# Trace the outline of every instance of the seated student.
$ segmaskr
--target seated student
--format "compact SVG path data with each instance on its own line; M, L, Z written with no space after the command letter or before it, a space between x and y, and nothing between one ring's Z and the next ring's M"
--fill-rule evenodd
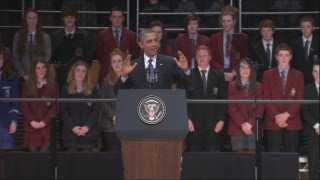
M305 122L305 130L307 131L308 135L308 153L309 175L309 179L319 179L319 133L320 135L319 126L319 103L317 104L304 104L302 107L302 112L303 118ZM304 98L308 100L319 100L320 92L319 84L320 80L319 59L314 63L312 73L315 81L311 83L308 84L305 89Z
M114 130L115 115L116 107L116 103L111 102L101 103L101 108L102 114L101 118L102 136L102 151L121 151L120 143L119 139L118 139ZM99 95L100 98L116 98L116 95L114 91L114 87L116 83L122 72L122 65L125 58L125 55L118 47L111 52L110 57L110 63L109 70L107 75L100 84Z
M263 104L240 104L228 103L228 112L230 117L228 127L228 133L231 137L231 146L233 151L240 152L255 152L256 146L255 142L256 138L255 134L256 124L256 117L263 117ZM235 81L229 82L228 95L228 99L232 100L239 99L252 99L250 100L258 99L262 99L262 91L261 84L255 81L256 76L254 68L252 62L249 58L244 58L240 60L239 68Z
M280 44L280 40L274 37L275 29L275 25L273 21L269 19L264 19L266 20L261 21L259 25L259 29L261 37L253 44L256 48L257 53L259 53L258 58L261 58L260 62L261 60L263 64L264 65L259 66L257 73L257 81L261 83L262 79L263 72L267 70L277 66L277 62L275 58L275 51L276 47Z
M188 114L189 118L188 123L189 126L188 143L190 151L218 151L218 134L223 128L224 124L224 120L226 113L226 105L222 104L188 104ZM195 56L197 63L197 67L191 70L191 73L188 77L188 84L186 88L187 98L192 99L225 99L226 97L225 85L223 73L221 71L217 71L210 67L211 55L210 49L206 45L201 45L196 49Z
M192 69L196 67L195 54L195 50L198 46L202 45L206 45L207 47L211 48L211 45L210 38L206 36L199 33L199 29L200 18L197 14L193 13L190 13L185 17L184 22L185 32L183 33L179 33L176 39L176 49L177 51L181 51L186 57L188 61L189 67ZM176 57L178 57L178 53L177 52Z
M14 149L14 138L13 134L17 131L17 121L19 117L19 103L15 102L7 102L5 103L0 103L0 150L10 150ZM9 58L9 50L3 46L0 41L0 98L18 98L19 94L18 83L17 77L11 70Z
M63 143L68 151L91 151L97 144L98 133L97 126L97 122L99 114L99 108L98 103L89 101L87 102L83 102L61 103L61 116L63 124ZM79 98L81 99L94 98L98 97L98 93L97 89L90 80L90 76L88 72L88 65L83 61L77 61L71 68L69 72L67 80L67 84L63 88L61 98Z
M305 17L302 17L300 23L301 31L302 35L292 39L291 43L293 50L293 54L292 67L293 67L303 72L305 84L312 83L314 80L312 74L313 64L316 59L319 58L319 36L314 32L315 28L315 20L311 17L307 16L303 16Z
M158 44L160 45L159 49L159 53L164 55L173 57L174 55L173 49L167 37L167 32L165 30L164 24L160 21L152 21L149 26L149 28L150 28L157 33L159 40L160 43ZM141 52L143 52L142 49Z
M34 9L27 9L24 17L22 23L20 30L15 34L13 42L12 55L12 61L15 69L19 78L22 78L23 82L28 80L28 75L31 71L31 66L34 59L39 58L44 58L44 60L48 62L51 56L51 43L50 36L43 32L42 30L38 12Z
M223 31L215 33L211 36L212 54L213 61L212 59L211 65L214 69L219 70L223 70L224 72L226 82L230 82L235 78L236 74L236 70L238 69L240 58L249 57L249 52L248 39L246 35L242 33L236 32L236 27L238 16L238 8L231 6L226 6L222 8L220 16L220 20L223 30Z
M24 121L24 146L27 150L32 152L40 150L41 151L48 151L50 144L50 132L51 118L57 114L57 104L53 102L22 102L22 110ZM22 91L22 98L57 98L59 95L59 86L55 83L54 78L48 68L48 65L44 59L36 59L32 65L28 80L24 85Z
M173 11L180 12L196 12L200 10L196 7L196 6L193 0L182 0L178 3L177 8Z
M266 104L265 107L264 130L267 140L267 150L270 152L280 152L282 149L282 144L284 144L283 152L297 152L298 148L299 132L302 128L300 113L301 104L293 103L289 104ZM264 72L262 81L263 93L263 98L267 100L299 100L303 99L304 85L303 74L289 65L292 58L292 50L290 46L282 42L276 49L275 55L278 63L278 66Z
M51 37L52 43L52 52L51 62L56 66L57 82L61 88L66 84L67 74L71 66L80 58L84 60L90 65L95 55L95 38L93 34L83 29L79 29L76 24L78 16L77 10L72 7L65 6L61 11L61 16L64 28L58 30L53 33Z

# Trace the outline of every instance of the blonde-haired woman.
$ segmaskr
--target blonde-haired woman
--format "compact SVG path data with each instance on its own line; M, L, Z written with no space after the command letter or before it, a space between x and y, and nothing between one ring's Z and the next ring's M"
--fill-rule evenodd
M36 151L48 151L50 144L50 126L52 117L57 114L57 104L50 102L22 102L22 111L24 119L24 147L29 151L35 152ZM59 95L59 88L57 84L54 80L54 75L50 73L48 69L48 65L44 59L36 59L33 63L31 67L31 71L28 79L24 85L22 91L22 98L57 98Z
M114 125L115 117L116 103L110 102L112 103L105 103L101 104L101 108L102 114L100 123L102 128L102 151L120 151L120 142L116 135L114 131ZM122 72L123 64L125 57L125 55L120 49L116 48L111 52L110 57L110 64L108 73L101 83L100 86L99 96L102 98L116 98L116 95L114 91L114 87Z
M88 101L89 102L66 102L61 104L61 115L63 123L63 142L68 151L89 151L96 146L97 142L97 122L99 110L97 103ZM63 87L62 92L62 98L75 98L80 99L95 98L98 96L98 92L96 88L93 84L90 78L88 70L89 70L88 65L82 61L77 61L71 68L68 75L67 81L67 85Z

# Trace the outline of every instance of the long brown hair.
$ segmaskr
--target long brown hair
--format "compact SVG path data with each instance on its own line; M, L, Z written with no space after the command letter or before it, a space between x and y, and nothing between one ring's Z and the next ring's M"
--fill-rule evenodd
M161 28L163 33L162 32L162 37L160 41L160 47L159 52L161 53L165 53L167 49L170 45L169 41L167 37L167 33L166 33L164 24L160 21L152 21L149 26L149 28L151 28L157 26Z
M106 77L108 83L113 86L115 85L118 79L118 78L114 70L111 65L112 61L111 60L113 56L117 55L121 56L124 61L125 57L125 53L123 52L118 48L114 49L110 54L109 69L108 73Z
M243 86L241 82L240 71L240 64L243 63L248 65L250 69L249 84L249 92L254 93L256 90L257 83L256 82L256 69L252 62L250 58L246 57L245 57L241 59L239 63L239 70L238 68L237 75L235 81L236 85L236 89L239 91L243 89Z
M28 27L26 18L27 18L28 13L33 12L37 14L38 19L36 27L35 40L35 45L33 49L32 50L34 54L39 55L43 55L44 53L44 39L42 31L42 29L38 12L34 9L32 8L30 8L26 10L23 20L22 20L19 32L18 47L18 51L19 59L21 59L26 52L27 50L28 32Z
M81 60L72 65L72 66L68 74L67 83L67 90L69 94L75 94L77 93L76 89L76 85L74 73L76 68L79 66L85 66L87 71L83 84L83 91L85 95L90 95L92 92L94 84L93 83L91 80L90 74L89 71L89 67L87 63Z
M10 80L12 77L12 73L10 64L9 59L9 49L4 46L1 42L1 38L0 41L0 55L4 56L3 57L3 61L4 59L2 67L1 66L0 71L2 71L2 78L4 78L6 80Z
M28 80L26 82L25 86L27 90L27 93L26 93L28 97L34 97L36 96L37 88L37 84L38 82L36 72L36 66L39 64L44 64L46 69L45 79L47 84L46 85L48 90L53 89L53 87L55 83L54 79L54 75L49 70L49 66L47 62L42 58L38 58L34 60L31 67L31 71L30 71Z

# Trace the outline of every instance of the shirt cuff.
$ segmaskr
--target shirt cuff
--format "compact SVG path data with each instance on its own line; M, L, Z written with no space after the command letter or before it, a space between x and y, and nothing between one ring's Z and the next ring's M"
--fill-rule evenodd
M317 123L312 127L315 129L319 128L319 123Z
M128 78L128 76L125 77L121 76L121 79L122 83L126 82L126 81Z
M189 69L186 71L184 71L185 75L189 76L191 74L191 70Z

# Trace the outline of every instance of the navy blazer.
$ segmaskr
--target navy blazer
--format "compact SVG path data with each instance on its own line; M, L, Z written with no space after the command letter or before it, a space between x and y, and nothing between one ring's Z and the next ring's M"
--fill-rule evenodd
M170 89L172 88L172 84L176 82L181 82L185 81L185 76L183 72L178 67L172 57L167 56L159 54L157 56L156 64L156 68L158 75L158 80L155 85L154 89ZM144 62L144 58L145 57L141 56L140 57L132 62L132 64L137 63L137 65L133 71L128 75L128 79L123 83L120 77L116 85L118 90L119 89L149 89L151 85L147 82L146 75L146 68Z
M303 104L302 109L302 113L303 119L305 123L305 130L310 134L308 135L319 136L315 133L315 129L312 127L317 123L319 123L319 104ZM315 82L309 84L305 87L304 98L304 99L311 100L319 100L319 96L318 92L316 88Z

